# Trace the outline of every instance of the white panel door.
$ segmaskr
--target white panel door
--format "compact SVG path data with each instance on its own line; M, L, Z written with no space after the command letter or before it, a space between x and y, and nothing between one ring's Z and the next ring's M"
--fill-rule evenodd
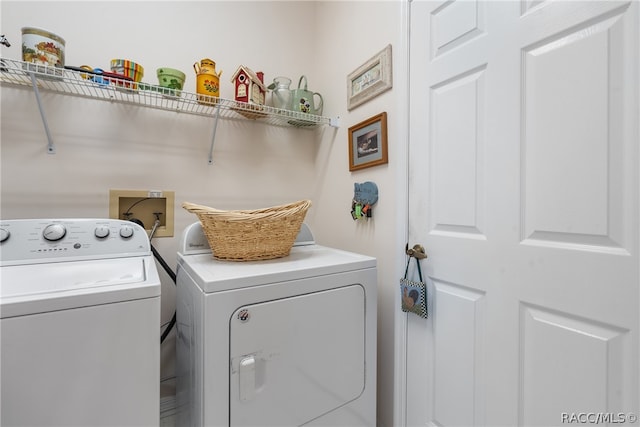
M407 378L406 419L409 426L552 426L598 416L600 422L637 424L639 412L639 314L640 308L639 215L639 31L640 3L611 1L413 1L411 5L410 67L411 107L409 195L409 244L423 243L430 258L422 261L429 285L430 319L407 316Z

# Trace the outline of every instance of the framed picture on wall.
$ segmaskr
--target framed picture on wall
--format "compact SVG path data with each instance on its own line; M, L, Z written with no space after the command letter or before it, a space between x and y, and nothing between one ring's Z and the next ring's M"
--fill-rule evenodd
M387 136L387 113L383 112L349 128L348 132L349 138L349 170L353 171L379 165L388 163Z
M348 111L374 98L392 87L392 64L391 59L392 47L389 45L371 58L364 64L350 74L347 79L348 107Z

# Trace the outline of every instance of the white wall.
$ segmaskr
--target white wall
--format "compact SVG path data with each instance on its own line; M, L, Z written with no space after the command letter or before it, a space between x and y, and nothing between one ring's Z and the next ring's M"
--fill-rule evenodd
M324 71L319 78L327 100L326 109L341 118L341 127L334 133L325 131L316 164L319 178L322 183L316 197L315 222L323 225L317 240L321 243L375 256L378 260L378 425L393 426L394 376L394 322L398 281L397 259L402 257L405 240L405 194L402 177L406 170L406 96L406 59L403 17L404 1L336 1L322 3L318 15L318 39L322 40L316 53L321 60L319 67ZM384 111L388 114L388 164L350 172L348 154L348 128ZM393 88L368 102L348 111L346 82L349 74L388 45L392 43L393 73ZM354 221L349 214L354 190L354 183L373 181L379 188L379 200L373 210L373 218L368 221Z
M225 121L218 126L213 165L206 164L214 121L208 118L43 93L43 101L57 151L55 155L46 154L46 139L33 92L25 88L1 87L1 171L0 214L1 218L108 216L108 189L155 189L176 191L176 237L157 239L153 242L168 263L175 268L177 241L184 226L198 219L178 206L185 200L226 209L262 207L310 197L314 204L307 217L319 243L377 256L379 269L378 424L393 425L393 387L394 321L398 254L403 244L403 184L399 180L406 166L403 94L405 74L401 17L404 2L335 1L251 2L113 2L1 1L1 29L13 46L1 50L2 57L21 59L21 26L41 27L66 39L66 64L108 68L111 58L128 58L145 66L145 82L156 83L155 69L164 66L181 69L188 75L184 90L195 92L194 62L209 57L223 70L221 96L232 99L231 76L240 63L264 73L267 84L280 74L291 78L295 87L300 76L306 74L310 90L321 92L325 100L324 115L341 117L340 129L327 127L314 131L272 127L256 123ZM389 164L350 173L348 169L347 128L384 110L389 114ZM391 42L394 50L394 89L351 111L347 111L346 76ZM354 222L349 214L354 182L375 181L381 193L372 220ZM174 310L174 287L168 278L163 277L163 321L168 321ZM173 333L163 347L162 376L173 375Z

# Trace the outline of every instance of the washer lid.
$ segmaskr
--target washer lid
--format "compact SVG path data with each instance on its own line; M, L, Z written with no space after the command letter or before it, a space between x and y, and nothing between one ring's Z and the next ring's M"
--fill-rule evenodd
M6 266L0 267L0 305L2 318L110 303L160 296L160 282L152 256L126 258L83 261L62 262L45 264Z
M239 262L218 260L213 258L211 253L191 255L178 254L179 272L182 268L194 279L203 292L208 293L307 278L323 275L340 273L376 267L376 258L314 244L312 245L293 247L289 256L270 260Z

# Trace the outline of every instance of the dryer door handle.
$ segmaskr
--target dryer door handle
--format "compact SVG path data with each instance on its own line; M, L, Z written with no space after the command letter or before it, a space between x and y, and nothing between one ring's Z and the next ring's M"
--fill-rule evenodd
M248 401L254 399L256 388L256 361L254 355L250 355L242 358L239 364L239 393L240 401Z

